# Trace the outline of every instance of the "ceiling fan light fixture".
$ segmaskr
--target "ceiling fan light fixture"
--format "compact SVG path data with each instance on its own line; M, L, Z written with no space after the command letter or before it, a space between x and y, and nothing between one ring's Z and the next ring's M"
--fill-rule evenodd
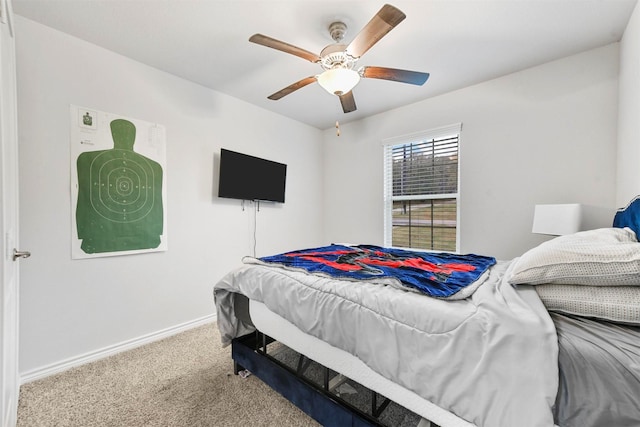
M357 85L360 80L360 76L359 73L351 69L336 67L325 71L316 77L318 83L328 92L339 96L349 92Z
M296 56L321 66L324 71L319 74L304 78L270 95L268 99L277 100L312 83L317 82L328 92L339 97L343 112L348 113L356 110L356 104L352 90L359 82L361 78L380 79L416 85L423 85L430 74L413 71L374 66L366 66L356 69L356 64L365 53L390 31L406 18L405 14L394 6L385 4L378 12L347 45L341 43L347 30L347 26L344 22L338 21L331 23L328 29L331 37L335 42L323 48L319 55L282 41L260 34L255 34L249 38L249 41Z

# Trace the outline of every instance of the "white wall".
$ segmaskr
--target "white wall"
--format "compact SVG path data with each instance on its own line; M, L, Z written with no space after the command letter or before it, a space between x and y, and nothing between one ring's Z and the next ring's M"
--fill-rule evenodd
M257 256L322 244L322 132L141 64L17 16L18 104L19 108L21 244L34 255L21 265L20 324L20 373L25 375L95 351L215 313L211 289L217 280L252 252L253 209L241 210L240 202L217 198L214 161L221 147L256 155L289 164L285 205L262 205L257 217ZM168 252L71 261L71 229L69 113L70 103L164 125L167 132L167 167L165 173L168 196Z
M264 206L258 214L257 255L337 241L382 243L382 139L459 122L463 123L461 158L461 250L511 259L544 239L529 232L535 203L578 203L614 207L638 192L638 79L638 12L637 7L621 45L620 99L618 104L618 44L610 45L342 126L342 135L336 138L334 130L320 131L151 68L17 16L18 81L21 170L21 242L34 256L22 264L20 372L26 373L214 313L211 291L215 281L252 251L253 210L242 211L238 202L215 198L215 156L222 146L288 163L287 204ZM167 128L167 164L169 252L76 261L70 259L71 221L69 131L68 111L70 103L161 124ZM621 111L616 198L616 133L618 105Z
M331 130L325 131L325 228L327 241L344 241L383 244L383 214L382 139L462 122L460 162L461 251L492 255L502 259L513 258L542 241L543 237L531 234L534 205L538 203L580 203L613 208L615 204L615 187L618 63L618 44L612 44L374 116L357 122L342 125L340 138Z
M617 196L617 207L623 207L634 197L640 194L640 59L640 6L636 5L621 42L620 53L619 109L618 130Z

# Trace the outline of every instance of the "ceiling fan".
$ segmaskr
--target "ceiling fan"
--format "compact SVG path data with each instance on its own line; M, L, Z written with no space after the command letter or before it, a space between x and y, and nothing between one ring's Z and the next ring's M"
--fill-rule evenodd
M261 34L254 34L248 41L294 55L320 65L323 70L320 74L304 78L269 96L268 99L277 100L295 91L317 81L326 91L339 97L344 113L355 111L356 105L352 90L361 78L370 78L390 80L398 82L420 85L424 84L429 77L428 73L374 66L362 66L356 70L356 63L371 47L407 17L404 13L392 5L385 4L348 45L341 43L348 27L342 22L333 22L329 27L329 32L335 43L326 46L319 55L306 50Z

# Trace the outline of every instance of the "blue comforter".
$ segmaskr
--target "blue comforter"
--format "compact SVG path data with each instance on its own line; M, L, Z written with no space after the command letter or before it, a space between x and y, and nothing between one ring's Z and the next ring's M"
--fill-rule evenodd
M496 262L495 258L472 254L462 255L450 253L420 252L366 245L349 246L335 245L294 251L277 255L259 258L260 262L291 268L302 269L309 273L322 274L337 278L356 280L373 280L383 278L396 280L406 287L436 298L450 298L476 282ZM469 292L463 292L465 297L469 296Z

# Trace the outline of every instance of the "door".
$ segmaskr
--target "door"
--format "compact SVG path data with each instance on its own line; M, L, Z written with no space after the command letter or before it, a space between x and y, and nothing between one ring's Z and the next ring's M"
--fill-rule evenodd
M18 244L18 161L15 50L15 46L11 24L11 0L0 0L0 143L1 147L0 156L2 171L0 180L0 206L2 241L0 252L2 259L2 281L0 285L0 411L0 422L2 427L12 427L16 424L19 390L18 367L18 310L19 280L18 261L14 259L14 251Z

